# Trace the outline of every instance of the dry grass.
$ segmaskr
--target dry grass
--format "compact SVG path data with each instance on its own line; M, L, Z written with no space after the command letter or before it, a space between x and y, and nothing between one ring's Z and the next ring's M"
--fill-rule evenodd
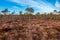
M10 17L5 16L5 17L0 18L0 40L60 40L60 21L58 20L52 19L48 19L50 20L43 18L45 19L39 19L34 16L30 18L30 22L29 19L29 17L25 16L26 17L21 16L23 17L19 16L10 16L12 17L8 16Z

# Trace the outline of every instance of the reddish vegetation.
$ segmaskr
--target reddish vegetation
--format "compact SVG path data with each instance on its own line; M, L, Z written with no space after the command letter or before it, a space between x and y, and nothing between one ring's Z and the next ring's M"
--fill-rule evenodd
M21 19L20 17L18 18L14 17L16 18L13 17L11 18L1 18L0 23L0 40L60 40L60 21L56 20L45 20L39 19L33 18L35 19L30 19L30 20L22 17Z

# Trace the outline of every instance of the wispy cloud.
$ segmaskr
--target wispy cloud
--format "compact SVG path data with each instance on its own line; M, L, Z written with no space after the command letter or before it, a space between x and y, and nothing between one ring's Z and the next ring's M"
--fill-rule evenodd
M21 8L17 6L13 6L9 9L12 13L13 12L17 13L18 15L18 13L21 9ZM18 12L16 12L16 11L17 11Z
M57 1L56 0L55 6L58 8L60 8L60 3Z
M43 2L44 1L40 0L40 2L38 2L31 0L11 0L9 1L14 2L23 6L32 7L39 10L39 11L42 10L44 12L50 12L54 10L54 8L51 4Z
M17 6L12 6L13 9L19 10L22 9Z

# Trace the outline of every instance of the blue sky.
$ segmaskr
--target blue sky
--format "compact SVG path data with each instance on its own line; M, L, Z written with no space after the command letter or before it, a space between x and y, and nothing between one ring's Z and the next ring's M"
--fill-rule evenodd
M32 7L35 11L35 13L38 12L42 13L47 12L52 12L54 10L58 10L59 12L60 8L60 0L0 0L0 11L6 8L8 8L11 12L15 10L17 12L21 11L25 12L25 9L28 7Z

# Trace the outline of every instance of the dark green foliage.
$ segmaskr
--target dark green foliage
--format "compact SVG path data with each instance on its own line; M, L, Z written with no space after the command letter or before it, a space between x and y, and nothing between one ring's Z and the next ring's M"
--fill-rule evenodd
M29 14L34 13L34 9L32 8L26 8L25 11L27 11Z
M5 15L9 12L8 9L3 9L5 10L0 11Z
M21 14L19 15L22 15L22 11L18 12Z
M57 10L54 10L54 12L57 12Z

